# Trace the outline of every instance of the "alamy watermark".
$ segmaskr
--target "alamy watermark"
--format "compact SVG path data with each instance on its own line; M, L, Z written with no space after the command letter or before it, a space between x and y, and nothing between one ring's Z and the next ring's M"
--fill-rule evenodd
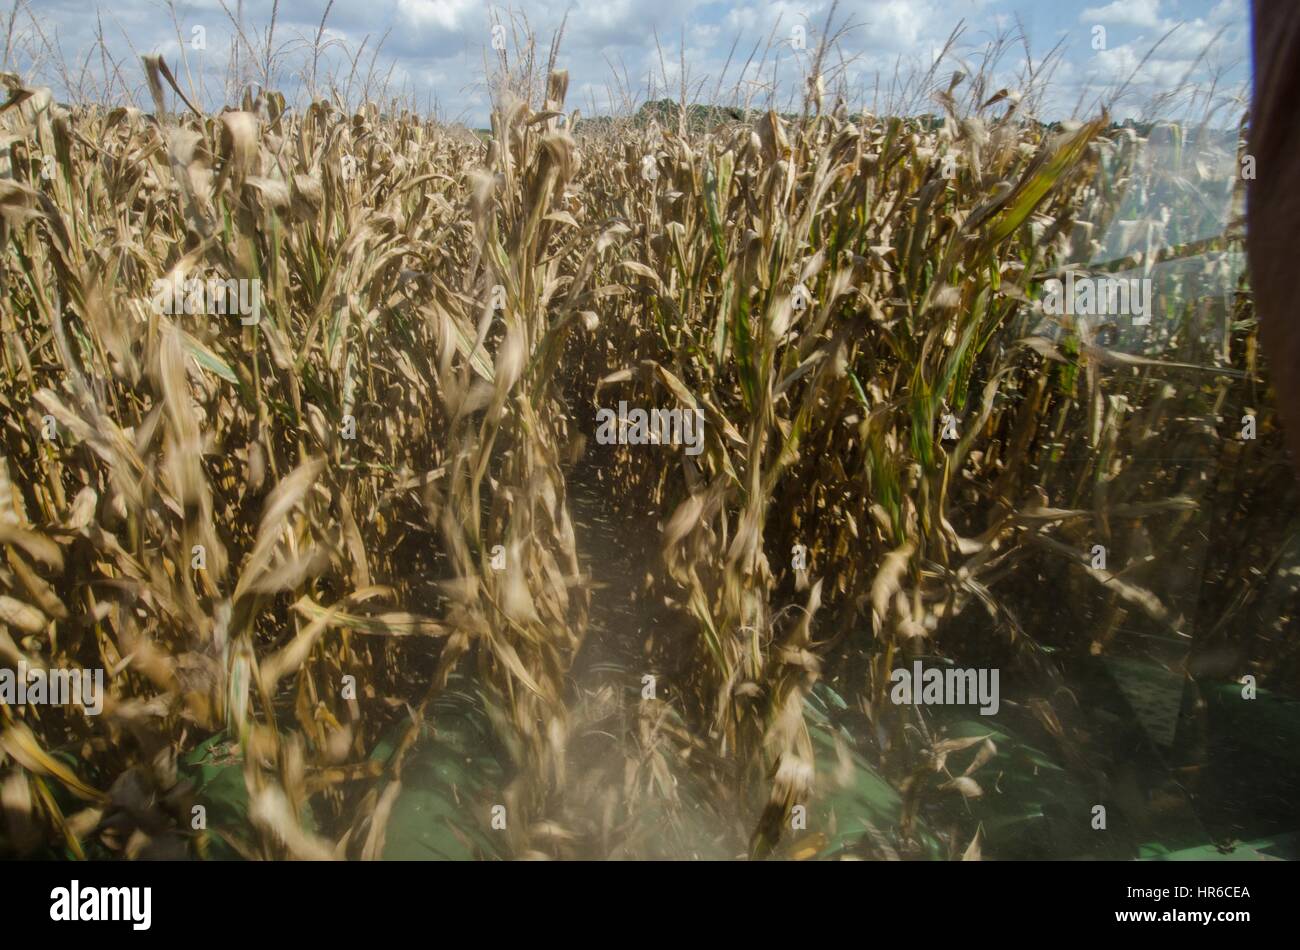
M891 701L898 705L979 705L981 715L995 716L1000 706L999 685L999 670L982 668L931 667L926 669L918 659L910 671L904 667L894 668L890 677L892 684Z
M73 879L68 887L54 888L51 892L50 919L57 922L72 921L129 921L135 931L149 930L151 925L151 886L111 887L81 886L79 880Z
M182 279L158 279L153 282L150 303L155 313L174 315L239 315L241 324L248 326L256 325L260 321L261 299L261 281L257 278L248 279L192 278Z
M596 415L597 424L596 441L602 445L622 444L633 445L657 444L664 445L683 445L687 455L696 456L702 452L704 443L703 417L699 410L686 410L675 408L670 410L633 408L629 411L627 401L619 401L617 413L611 408L598 408Z
M0 668L0 700L9 706L34 705L81 705L88 715L97 715L103 710L104 670L99 668L93 670L55 669L48 670L29 666L24 660L20 660L16 669Z
M1051 278L1043 282L1042 308L1044 313L1054 315L1111 316L1132 316L1132 325L1139 326L1150 324L1152 309L1152 282L1150 278L1098 277L1067 271L1065 279Z

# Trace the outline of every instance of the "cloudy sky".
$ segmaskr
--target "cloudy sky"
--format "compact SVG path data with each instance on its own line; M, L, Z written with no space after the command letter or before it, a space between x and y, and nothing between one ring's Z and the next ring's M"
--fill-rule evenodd
M840 0L831 31L840 34L823 70L840 78L852 104L883 112L892 103L908 103L901 81L928 68L956 25L966 27L942 74L964 65L976 71L984 48L1000 34L1016 37L994 68L999 86L1024 84L1027 39L1030 67L1055 63L1040 110L1046 118L1068 118L1124 93L1112 106L1116 115L1158 118L1210 101L1234 122L1241 109L1232 103L1249 77L1248 0ZM690 99L725 103L749 96L754 104L797 107L803 73L822 36L832 0L570 0L559 61L571 73L568 106L588 114L615 111L666 95L678 98L684 68ZM51 87L63 98L134 95L147 106L138 55L159 52L211 108L229 96L234 21L242 16L241 73L246 80L261 79L265 55L250 56L249 47L264 51L273 0L114 0L97 8L85 0L19 0L6 43L7 68ZM319 43L326 48L316 66L317 91L335 87L356 96L367 80L456 122L486 126L490 100L484 69L495 64L493 24L511 62L517 61L524 22L538 38L541 60L566 11L565 0L515 0L510 5L464 0L335 0ZM312 50L328 0L281 0L276 9L272 82L294 99L305 92ZM923 101L913 109L936 110Z

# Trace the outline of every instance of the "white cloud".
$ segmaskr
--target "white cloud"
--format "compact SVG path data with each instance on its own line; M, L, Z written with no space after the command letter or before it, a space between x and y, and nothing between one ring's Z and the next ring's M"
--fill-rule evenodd
M1160 0L1114 0L1103 7L1088 7L1080 14L1079 21L1083 23L1103 22L1109 25L1125 25L1143 28L1155 27L1161 24L1159 13Z
M470 25L470 20L486 29L486 18L483 14L482 5L475 0L397 0L397 12L407 25L419 29L428 28L460 32Z
M1249 12L1247 0L1220 0L1207 16L1209 22L1217 24L1232 22L1232 23L1245 24L1249 18Z
M485 125L483 65L491 62L489 19L493 9L506 25L512 63L517 61L510 11L525 15L543 57L567 8L570 12L558 64L570 72L570 106L603 111L620 98L623 69L637 102L644 100L649 76L663 95L657 33L670 85L679 67L679 45L684 39L691 86L704 79L701 98L728 97L756 43L757 51L744 79L770 81L775 64L781 89L774 104L802 96L801 74L817 44L833 0L354 0L333 5L326 34L354 52L370 37L357 71L365 74L380 38L388 33L374 66L380 82L392 64L393 89L410 94L417 103L436 100L445 116ZM831 68L844 67L867 108L876 94L889 100L897 63L901 88L912 71L925 69L960 19L967 25L957 55L977 69L981 50L1001 30L1025 23L1036 64L1058 39L1064 39L1063 58L1046 101L1048 118L1070 115L1083 90L1087 102L1129 72L1171 26L1184 22L1141 70L1133 85L1143 93L1158 93L1163 83L1177 84L1206 49L1211 52L1193 75L1193 82L1212 73L1215 63L1236 64L1234 77L1243 78L1248 62L1248 0L1052 0L841 0L835 26L848 19L854 24L831 57ZM179 63L175 27L157 11L161 0L94 0L103 8L107 41L142 106L149 101L135 52L164 51L175 67ZM177 0L182 35L196 22L207 27L208 52L187 58L208 92L203 104L216 109L231 95L224 80L232 27L216 0ZM94 16L87 16L83 0L41 0L36 15L49 36L57 35L66 63L95 62ZM313 41L326 0L280 0L276 42ZM321 66L318 84L325 93L332 79L345 86L351 62L337 47ZM302 64L294 53L286 57L276 82L293 100ZM255 37L265 27L271 0L245 2L245 22ZM1107 24L1113 49L1096 53L1078 22ZM71 97L51 56L41 62L39 80L55 87L58 95ZM997 69L997 83L1014 87L1021 51L1017 46ZM796 56L790 46L791 28L804 29L807 48ZM925 96L904 95L927 109ZM734 40L735 54L719 82Z

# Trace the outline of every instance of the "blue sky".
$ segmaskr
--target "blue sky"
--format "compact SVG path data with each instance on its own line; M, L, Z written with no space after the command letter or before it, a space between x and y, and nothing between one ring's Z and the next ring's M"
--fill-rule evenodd
M1059 42L1059 54L1039 112L1048 119L1089 111L1132 77L1113 111L1120 117L1170 117L1188 106L1188 95L1162 102L1159 97L1178 87L1200 89L1196 110L1209 97L1234 124L1250 68L1247 0L842 0L833 23L845 29L823 71L836 74L854 107L886 109L893 78L928 68L955 25L964 20L965 31L944 76L963 63L975 69L982 49L1000 32L1024 33L1035 69ZM832 0L728 0L572 0L558 62L571 73L568 107L597 114L637 105L649 95L677 97L684 69L691 98L713 102L748 95L755 104L797 105L808 58L817 46ZM137 55L161 52L182 80L200 89L206 106L220 105L227 96L233 16L241 8L248 44L261 47L272 13L266 0L124 0L96 7L80 0L20 0L6 68L53 87L62 98L97 94L107 65L114 97L126 90L147 107ZM540 58L565 12L564 0L517 0L509 5L470 0L337 0L330 11L322 41L330 45L316 73L322 86L331 72L343 87L355 52L362 49L351 91L355 94L367 75L424 106L435 104L443 118L485 126L491 98L483 67L493 60L491 23L527 22L540 39ZM273 46L280 52L274 84L294 98L303 88L304 63L328 0L283 0L278 6ZM1025 50L1017 39L996 66L998 83L1015 89L1024 82ZM504 42L512 60L520 53L508 28ZM108 56L102 57L97 38L101 31ZM246 79L256 74L243 54ZM797 49L801 26L805 50Z

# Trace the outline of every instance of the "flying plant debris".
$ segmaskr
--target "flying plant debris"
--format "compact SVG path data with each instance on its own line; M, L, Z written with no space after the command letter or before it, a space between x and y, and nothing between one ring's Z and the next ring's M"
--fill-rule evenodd
M102 710L0 699L0 852L11 855L341 858L1015 856L1033 840L1015 830L1046 799L1087 813L1111 722L1073 675L1098 654L1175 668L1192 638L1214 637L1226 676L1267 676L1284 658L1280 616L1253 617L1255 602L1294 604L1280 499L1293 500L1259 366L1249 297L1178 298L1179 286L1160 284L1140 344L1117 356L1066 311L1042 334L1041 284L1122 213L1119 181L1143 139L1105 117L1057 130L1021 112L1026 98L954 78L938 119L851 115L817 79L806 118L745 110L681 116L663 104L623 122L566 115L567 73L503 84L486 139L368 102L349 114L325 99L293 112L270 90L216 116L166 108L176 79L161 57L145 60L156 111L60 106L13 78L2 114L10 170L1 181L5 416L0 459L0 653L9 667L103 671ZM981 704L891 702L891 672L923 664L993 671ZM1061 835L1059 856L1135 855L1143 841ZM248 292L235 299L171 289L191 276ZM1160 745L1176 749L1194 726L1164 717ZM1258 424L1248 443L1233 428L1247 405Z

